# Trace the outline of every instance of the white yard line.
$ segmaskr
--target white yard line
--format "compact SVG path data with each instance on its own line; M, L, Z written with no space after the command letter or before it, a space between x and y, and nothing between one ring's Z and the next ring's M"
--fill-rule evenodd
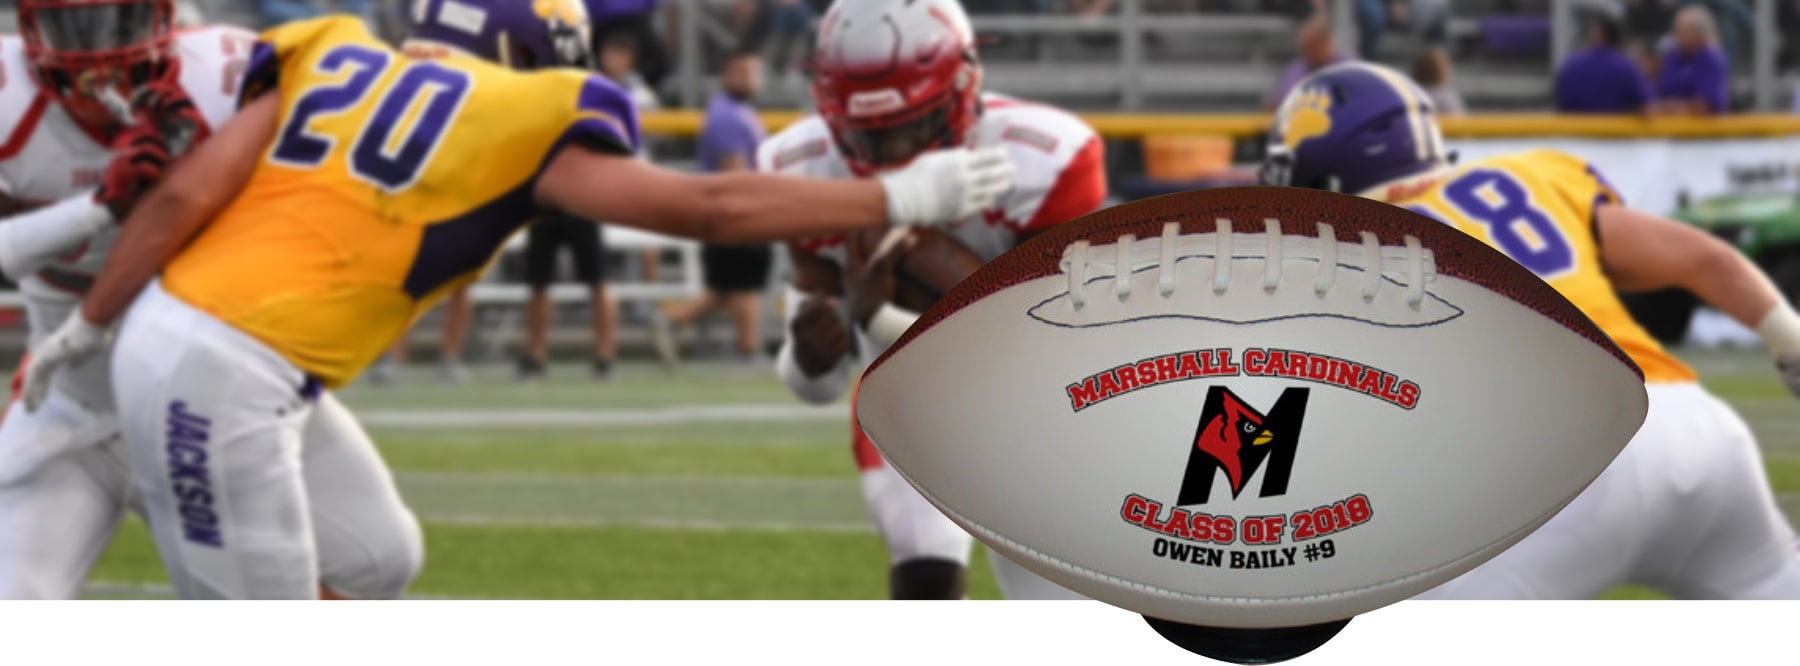
M368 427L435 429L550 427L646 426L682 425L700 423L793 422L823 422L848 420L847 409L842 405L813 406L797 405L749 405L681 406L651 409L546 409L532 408L510 409L373 409L356 411L359 420Z
M805 489L840 486L850 492L855 492L860 486L860 481L853 476L823 477L741 476L637 474L569 474L526 472L448 472L396 470L393 476L402 481L485 484L494 483L653 485L659 486L696 484L747 487Z
M806 523L779 521L753 521L733 522L646 518L625 520L552 518L546 519L524 519L468 513L432 514L421 517L426 524L442 524L493 527L634 528L640 528L677 531L723 532L728 531L759 531L793 533L861 534L875 532L873 525L868 523L826 521Z
M161 584L97 580L88 582L83 585L83 593L106 595L119 595L123 594L170 599L175 599L175 593L170 585ZM447 596L410 594L405 597L412 600L468 600L481 599L481 597Z

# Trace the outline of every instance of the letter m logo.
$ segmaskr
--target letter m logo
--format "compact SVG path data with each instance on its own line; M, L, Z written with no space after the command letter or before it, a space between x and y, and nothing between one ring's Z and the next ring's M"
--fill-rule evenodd
M1266 414L1255 410L1224 386L1209 387L1202 410L1176 505L1204 504L1210 500L1215 479L1223 472L1235 500L1259 467L1264 473L1258 497L1273 497L1285 494L1295 458L1304 413L1309 394L1309 388L1287 388Z

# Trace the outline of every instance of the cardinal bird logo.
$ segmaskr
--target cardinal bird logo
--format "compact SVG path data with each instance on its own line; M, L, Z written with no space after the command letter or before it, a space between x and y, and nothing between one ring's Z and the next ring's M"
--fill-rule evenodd
M1177 500L1178 505L1205 504L1210 498L1214 480L1222 470L1230 485L1232 499L1238 498L1249 478L1262 468L1263 478L1259 498L1285 495L1297 448L1302 420L1310 388L1287 388L1266 414L1258 412L1224 386L1209 387L1202 410L1185 474Z

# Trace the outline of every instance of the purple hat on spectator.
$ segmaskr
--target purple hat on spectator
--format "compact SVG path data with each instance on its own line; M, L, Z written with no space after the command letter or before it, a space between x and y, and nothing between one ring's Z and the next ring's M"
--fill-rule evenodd
M525 70L559 67L592 68L593 58L589 41L590 26L586 9L580 0L422 0L414 5L413 23L406 40L410 46L422 43L451 48L516 69Z

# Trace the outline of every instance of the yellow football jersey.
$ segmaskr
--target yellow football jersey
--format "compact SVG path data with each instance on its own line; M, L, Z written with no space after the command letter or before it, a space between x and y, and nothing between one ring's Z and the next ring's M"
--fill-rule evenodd
M1416 196L1394 203L1448 223L1497 248L1538 275L1592 319L1643 369L1648 384L1695 381L1695 372L1670 354L1633 319L1617 296L1601 264L1593 214L1598 203L1620 203L1620 197L1595 169L1573 156L1553 151L1534 151L1491 158L1460 167L1447 179Z
M629 155L638 135L635 111L627 95L605 79L575 70L516 72L470 58L414 61L387 47L354 18L334 17L290 24L265 32L246 75L245 97L277 92L283 104L276 137L240 195L163 272L165 290L257 338L330 387L350 382L439 298L475 279L513 233L540 215L533 192L538 173L559 148L572 142Z

